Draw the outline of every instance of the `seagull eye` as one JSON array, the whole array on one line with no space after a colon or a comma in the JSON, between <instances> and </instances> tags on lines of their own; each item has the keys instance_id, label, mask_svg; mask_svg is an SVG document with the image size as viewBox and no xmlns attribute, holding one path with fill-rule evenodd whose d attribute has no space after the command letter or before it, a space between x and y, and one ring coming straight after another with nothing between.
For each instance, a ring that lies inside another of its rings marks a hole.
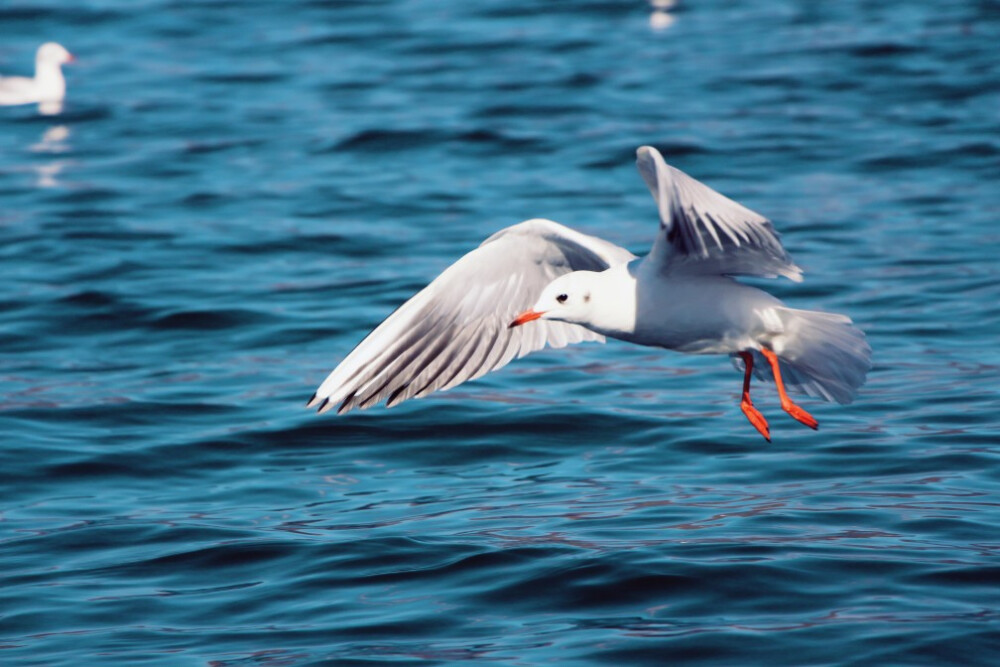
<instances>
[{"instance_id":1,"label":"seagull eye","mask_svg":"<svg viewBox=\"0 0 1000 667\"><path fill-rule=\"evenodd\" d=\"M568 298L568 294L562 293L564 294L559 294L556 298L557 302L561 304L566 302Z\"/></svg>"}]
</instances>

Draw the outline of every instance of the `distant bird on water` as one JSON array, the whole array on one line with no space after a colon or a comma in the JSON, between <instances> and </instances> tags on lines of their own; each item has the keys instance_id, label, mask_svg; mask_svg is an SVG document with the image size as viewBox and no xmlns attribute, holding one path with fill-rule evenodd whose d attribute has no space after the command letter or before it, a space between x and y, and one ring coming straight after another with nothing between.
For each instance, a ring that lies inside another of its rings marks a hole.
<instances>
[{"instance_id":1,"label":"distant bird on water","mask_svg":"<svg viewBox=\"0 0 1000 667\"><path fill-rule=\"evenodd\" d=\"M621 247L545 219L531 219L499 231L456 262L380 324L333 370L306 405L341 413L386 401L387 407L477 378L546 345L556 348L583 341L604 341L605 336L686 353L730 355L743 373L741 410L762 436L770 441L769 424L750 399L751 377L774 381L784 411L815 430L818 421L788 397L788 389L831 401L850 403L871 367L871 350L862 332L844 315L790 308L763 290L737 282L731 276L785 277L799 283L802 271L791 261L770 221L667 164L656 149L645 145L637 150L637 167L659 207L660 227L649 255L640 259Z\"/></svg>"},{"instance_id":2,"label":"distant bird on water","mask_svg":"<svg viewBox=\"0 0 1000 667\"><path fill-rule=\"evenodd\" d=\"M37 103L41 104L58 105L65 99L66 86L61 66L74 61L74 56L58 43L48 42L38 47L35 63L35 76L32 78L16 76L0 76L0 104L5 106Z\"/></svg>"}]
</instances>

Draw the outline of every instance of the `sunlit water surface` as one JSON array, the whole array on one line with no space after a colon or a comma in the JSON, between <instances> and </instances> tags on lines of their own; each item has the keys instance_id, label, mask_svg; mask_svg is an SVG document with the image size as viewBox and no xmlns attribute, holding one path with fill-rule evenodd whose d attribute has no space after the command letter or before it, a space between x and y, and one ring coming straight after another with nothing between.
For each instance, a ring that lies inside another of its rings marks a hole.
<instances>
[{"instance_id":1,"label":"sunlit water surface","mask_svg":"<svg viewBox=\"0 0 1000 667\"><path fill-rule=\"evenodd\" d=\"M0 72L27 74L37 44L55 38L76 53L66 107L56 116L27 107L0 108L0 511L0 662L7 664L453 664L998 664L1000 628L1000 445L1000 261L1000 71L997 66L998 5L990 2L686 2L658 15L643 2L439 2L13 1L0 6ZM437 397L338 418L302 410L316 385L368 330L455 259L502 226L545 216L645 253L656 229L655 208L632 163L640 144L654 144L676 165L773 219L807 280L770 286L792 305L849 313L868 334L876 361L867 386L851 407L803 402L822 424L816 434L783 415L771 390L758 390L756 402L771 419L774 443L762 441L738 410L740 377L724 358L697 358L614 343L541 353Z\"/></svg>"}]
</instances>

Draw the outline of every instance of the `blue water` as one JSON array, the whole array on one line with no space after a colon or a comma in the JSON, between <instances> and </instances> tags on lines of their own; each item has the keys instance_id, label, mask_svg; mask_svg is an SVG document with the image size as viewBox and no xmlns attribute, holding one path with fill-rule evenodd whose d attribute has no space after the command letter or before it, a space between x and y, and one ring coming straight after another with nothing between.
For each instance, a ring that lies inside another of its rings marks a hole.
<instances>
[{"instance_id":1,"label":"blue water","mask_svg":"<svg viewBox=\"0 0 1000 667\"><path fill-rule=\"evenodd\" d=\"M79 57L67 71L69 98L61 115L44 116L31 106L0 109L0 663L13 665L628 664L766 665L997 664L1000 659L1000 69L996 66L1000 8L995 2L682 2L658 30L645 2L507 0L422 2L13 0L0 6L0 73L28 73L38 43L59 40ZM530 217L545 216L645 253L657 228L653 202L634 169L634 149L652 143L675 165L773 219L807 282L768 284L792 305L848 313L867 332L876 356L868 384L850 407L803 401L822 426L814 433L783 415L771 388L757 388L755 402L771 420L773 444L761 439L739 411L740 376L725 358L686 356L613 342L539 353L456 390L387 410L319 417L302 407L320 381L368 330L451 262L497 229Z\"/></svg>"}]
</instances>

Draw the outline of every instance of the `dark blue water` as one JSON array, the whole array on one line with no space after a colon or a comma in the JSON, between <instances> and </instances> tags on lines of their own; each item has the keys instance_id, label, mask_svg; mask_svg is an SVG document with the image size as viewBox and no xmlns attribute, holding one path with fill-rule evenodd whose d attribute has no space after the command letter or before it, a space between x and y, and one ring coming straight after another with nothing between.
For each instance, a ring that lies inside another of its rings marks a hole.
<instances>
[{"instance_id":1,"label":"dark blue water","mask_svg":"<svg viewBox=\"0 0 1000 667\"><path fill-rule=\"evenodd\" d=\"M63 114L43 117L32 107L0 108L0 663L24 665L613 664L986 665L1000 660L1000 72L997 62L1000 9L995 2L685 2L665 29L653 28L643 2L422 2L13 0L0 6L0 73L27 73L39 42L59 40L77 55ZM645 253L657 227L654 205L632 164L640 144L657 145L670 162L773 219L807 281L771 285L792 306L847 312L868 333L877 365L851 407L803 401L822 425L816 434L782 414L771 390L756 392L756 403L772 419L773 445L761 439L738 410L740 378L725 358L694 358L612 342L538 354L440 396L338 418L301 408L320 381L369 329L460 255L500 228L529 217L546 216Z\"/></svg>"}]
</instances>

